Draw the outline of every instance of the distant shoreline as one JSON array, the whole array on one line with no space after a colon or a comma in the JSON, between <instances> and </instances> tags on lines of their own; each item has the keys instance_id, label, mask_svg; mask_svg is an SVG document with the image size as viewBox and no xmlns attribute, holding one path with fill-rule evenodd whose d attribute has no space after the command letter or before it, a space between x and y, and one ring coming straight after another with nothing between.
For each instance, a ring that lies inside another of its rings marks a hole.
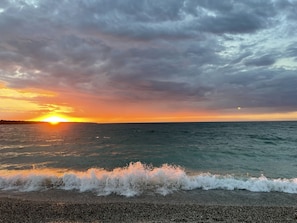
<instances>
[{"instance_id":1,"label":"distant shoreline","mask_svg":"<svg viewBox=\"0 0 297 223\"><path fill-rule=\"evenodd\" d=\"M100 124L104 125L106 124L110 125L117 124L175 124L194 123L255 123L268 122L266 123L273 122L296 122L297 120L277 120L273 121L227 121L219 122L221 121L215 122L217 121L211 122L99 122L101 123L95 122L59 122L60 124L63 123L76 123L95 124ZM0 125L19 124L47 124L51 122L41 121L33 121L15 120L0 120Z\"/></svg>"},{"instance_id":2,"label":"distant shoreline","mask_svg":"<svg viewBox=\"0 0 297 223\"><path fill-rule=\"evenodd\" d=\"M41 124L46 123L48 122L36 121L26 121L10 120L0 120L0 125L3 124L5 125L10 124Z\"/></svg>"},{"instance_id":3,"label":"distant shoreline","mask_svg":"<svg viewBox=\"0 0 297 223\"><path fill-rule=\"evenodd\" d=\"M4 125L17 124L51 124L51 122L41 121L28 121L12 120L0 120L0 125ZM80 123L97 124L98 123L86 122L58 122L58 124L63 124L63 123L67 124Z\"/></svg>"}]
</instances>

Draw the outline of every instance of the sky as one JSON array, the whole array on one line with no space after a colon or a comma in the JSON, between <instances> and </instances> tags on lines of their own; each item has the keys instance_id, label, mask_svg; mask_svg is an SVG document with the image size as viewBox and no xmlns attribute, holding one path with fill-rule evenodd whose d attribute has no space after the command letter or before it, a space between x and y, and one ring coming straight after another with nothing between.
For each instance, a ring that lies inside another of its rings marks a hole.
<instances>
[{"instance_id":1,"label":"sky","mask_svg":"<svg viewBox=\"0 0 297 223\"><path fill-rule=\"evenodd\" d=\"M297 120L297 0L75 0L0 0L0 119L11 120L41 120L45 117L53 115L63 116L73 121L116 122L221 121Z\"/></svg>"}]
</instances>

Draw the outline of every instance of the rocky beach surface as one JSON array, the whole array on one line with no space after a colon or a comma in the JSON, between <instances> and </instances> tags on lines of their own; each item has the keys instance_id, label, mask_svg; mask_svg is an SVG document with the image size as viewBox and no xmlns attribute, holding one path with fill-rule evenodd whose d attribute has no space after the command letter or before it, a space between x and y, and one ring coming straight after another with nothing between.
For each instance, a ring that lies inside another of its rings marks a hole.
<instances>
[{"instance_id":1,"label":"rocky beach surface","mask_svg":"<svg viewBox=\"0 0 297 223\"><path fill-rule=\"evenodd\" d=\"M227 192L213 191L204 193L200 192L194 196L190 194L177 194L166 196L143 196L128 198L117 196L110 196L100 197L90 193L80 193L68 191L55 191L20 193L0 192L0 222L6 223L13 222L297 222L297 216L296 195L291 195L277 194L272 195L256 193L254 198L246 200L247 192ZM233 197L233 199L226 201L224 196Z\"/></svg>"}]
</instances>

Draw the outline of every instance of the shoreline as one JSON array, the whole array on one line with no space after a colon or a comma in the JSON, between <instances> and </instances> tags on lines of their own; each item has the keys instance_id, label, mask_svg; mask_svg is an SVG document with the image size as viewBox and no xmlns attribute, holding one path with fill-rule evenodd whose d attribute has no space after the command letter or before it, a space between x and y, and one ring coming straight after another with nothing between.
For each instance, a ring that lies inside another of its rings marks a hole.
<instances>
[{"instance_id":1,"label":"shoreline","mask_svg":"<svg viewBox=\"0 0 297 223\"><path fill-rule=\"evenodd\" d=\"M207 192L205 197L201 196L203 192L193 199L189 199L182 194L175 194L167 196L153 195L135 197L129 198L113 195L102 197L97 196L91 193L79 193L71 191L54 191L17 193L5 192L1 191L0 196L0 222L102 222L206 222L297 222L297 205L296 196L292 196L289 200L293 199L291 203L287 200L273 205L265 199L272 197L267 194L256 194L255 202L248 202L243 199L241 203L233 201L224 203L218 201L224 197L216 197L222 192L218 191ZM246 196L246 192L232 193L227 192L228 196L236 195L234 199L242 199ZM284 194L273 194L274 199L278 200ZM206 199L211 193L213 196L208 202ZM191 193L188 197L192 197Z\"/></svg>"}]
</instances>

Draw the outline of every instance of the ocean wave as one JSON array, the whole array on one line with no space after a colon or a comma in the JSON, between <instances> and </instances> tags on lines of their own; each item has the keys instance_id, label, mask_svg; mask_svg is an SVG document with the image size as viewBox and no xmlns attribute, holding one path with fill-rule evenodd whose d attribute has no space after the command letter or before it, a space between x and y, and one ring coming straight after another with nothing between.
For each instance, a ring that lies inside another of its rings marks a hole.
<instances>
[{"instance_id":1,"label":"ocean wave","mask_svg":"<svg viewBox=\"0 0 297 223\"><path fill-rule=\"evenodd\" d=\"M29 191L39 191L51 189L72 190L76 190L80 192L85 192L90 191L95 193L99 196L104 196L112 194L122 195L128 197L140 195L147 192L151 192L166 195L176 191L200 189L207 190L215 189L230 190L246 190L254 192L280 192L297 194L297 178L289 179L269 179L264 176L256 177L238 177L231 175L220 175L205 173L193 174L189 175L182 167L165 164L160 167L155 167L138 162L130 163L127 167L119 168L109 171L104 169L94 168L84 171L77 171L46 169L18 170L10 170L0 171L0 190L14 190L26 192Z\"/></svg>"}]
</instances>

